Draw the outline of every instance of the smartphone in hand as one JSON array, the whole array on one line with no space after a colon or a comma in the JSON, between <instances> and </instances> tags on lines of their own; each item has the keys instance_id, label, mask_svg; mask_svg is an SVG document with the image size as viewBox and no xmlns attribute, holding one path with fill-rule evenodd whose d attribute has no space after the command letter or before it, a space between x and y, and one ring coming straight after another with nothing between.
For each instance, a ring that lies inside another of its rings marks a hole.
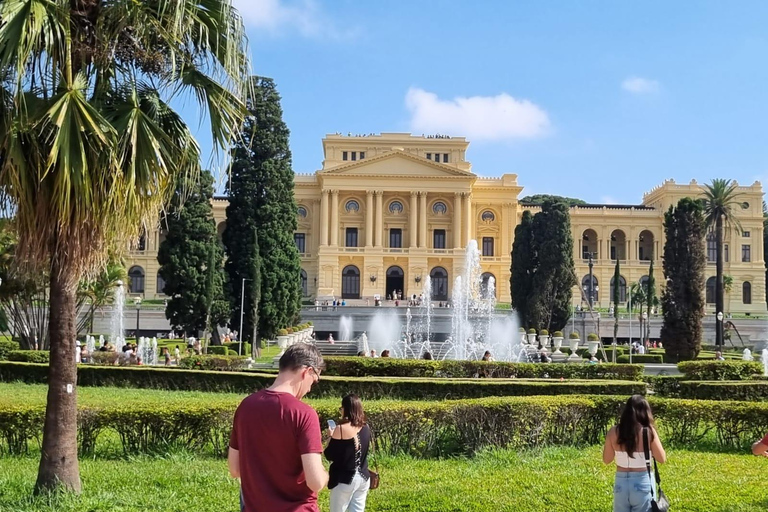
<instances>
[{"instance_id":1,"label":"smartphone in hand","mask_svg":"<svg viewBox=\"0 0 768 512\"><path fill-rule=\"evenodd\" d=\"M336 427L336 424L334 420L328 420L328 422L327 422L329 430L333 431Z\"/></svg>"}]
</instances>

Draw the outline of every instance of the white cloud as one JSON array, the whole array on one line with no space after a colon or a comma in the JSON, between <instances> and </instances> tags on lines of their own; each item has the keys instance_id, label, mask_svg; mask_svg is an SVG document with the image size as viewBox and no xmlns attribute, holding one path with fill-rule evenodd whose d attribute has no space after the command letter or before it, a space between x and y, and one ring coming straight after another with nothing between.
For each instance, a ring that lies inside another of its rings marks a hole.
<instances>
[{"instance_id":1,"label":"white cloud","mask_svg":"<svg viewBox=\"0 0 768 512\"><path fill-rule=\"evenodd\" d=\"M547 113L537 105L527 100L518 100L505 93L494 96L457 97L452 100L442 100L435 94L419 88L411 87L405 97L406 106L411 114L410 126L413 132L454 134L458 136L466 136L472 141L489 140L505 140L521 138L533 138L545 135L550 127L550 123Z\"/></svg>"},{"instance_id":2,"label":"white cloud","mask_svg":"<svg viewBox=\"0 0 768 512\"><path fill-rule=\"evenodd\" d=\"M629 77L622 82L622 89L634 94L651 94L659 92L660 88L660 84L658 81L639 77Z\"/></svg>"},{"instance_id":3,"label":"white cloud","mask_svg":"<svg viewBox=\"0 0 768 512\"><path fill-rule=\"evenodd\" d=\"M277 35L281 34L287 30L296 30L304 37L343 37L349 35L340 33L333 22L322 11L316 0L233 0L233 4L241 14L247 27Z\"/></svg>"},{"instance_id":4,"label":"white cloud","mask_svg":"<svg viewBox=\"0 0 768 512\"><path fill-rule=\"evenodd\" d=\"M614 198L610 196L602 196L601 199L601 203L603 204L607 204L611 205L615 204L619 204L619 201Z\"/></svg>"}]
</instances>

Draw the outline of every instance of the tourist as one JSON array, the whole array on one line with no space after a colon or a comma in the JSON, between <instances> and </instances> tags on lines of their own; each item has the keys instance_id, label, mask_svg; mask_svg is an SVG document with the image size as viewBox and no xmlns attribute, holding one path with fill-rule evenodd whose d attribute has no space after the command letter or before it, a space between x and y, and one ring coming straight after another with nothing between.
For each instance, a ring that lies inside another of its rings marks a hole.
<instances>
[{"instance_id":1,"label":"tourist","mask_svg":"<svg viewBox=\"0 0 768 512\"><path fill-rule=\"evenodd\" d=\"M494 360L492 355L490 351L485 351L485 352L482 358L482 361L491 362L495 361Z\"/></svg>"},{"instance_id":2,"label":"tourist","mask_svg":"<svg viewBox=\"0 0 768 512\"><path fill-rule=\"evenodd\" d=\"M646 348L644 344L638 344L637 353L640 355L642 355L646 353Z\"/></svg>"},{"instance_id":3,"label":"tourist","mask_svg":"<svg viewBox=\"0 0 768 512\"><path fill-rule=\"evenodd\" d=\"M181 364L180 363L180 348L177 344L174 350L174 358L177 365Z\"/></svg>"},{"instance_id":4,"label":"tourist","mask_svg":"<svg viewBox=\"0 0 768 512\"><path fill-rule=\"evenodd\" d=\"M320 304L318 299L315 299L314 304L315 306L315 310L317 311L321 310L319 308L319 304Z\"/></svg>"},{"instance_id":5,"label":"tourist","mask_svg":"<svg viewBox=\"0 0 768 512\"><path fill-rule=\"evenodd\" d=\"M162 353L164 357L165 366L170 366L171 364L171 357L169 349L167 347L163 347L162 352Z\"/></svg>"},{"instance_id":6,"label":"tourist","mask_svg":"<svg viewBox=\"0 0 768 512\"><path fill-rule=\"evenodd\" d=\"M330 491L330 512L364 512L370 484L370 473L368 469L368 454L372 436L370 428L367 424L361 400L357 395L349 394L342 399L340 412L342 416L337 427L329 428L331 438L324 452L325 456L330 462L328 487Z\"/></svg>"},{"instance_id":7,"label":"tourist","mask_svg":"<svg viewBox=\"0 0 768 512\"><path fill-rule=\"evenodd\" d=\"M80 364L81 360L81 343L79 340L75 340L76 349L75 352L75 362Z\"/></svg>"},{"instance_id":8,"label":"tourist","mask_svg":"<svg viewBox=\"0 0 768 512\"><path fill-rule=\"evenodd\" d=\"M552 361L551 360L548 356L546 350L542 350L540 353L540 362L543 363L549 363Z\"/></svg>"},{"instance_id":9,"label":"tourist","mask_svg":"<svg viewBox=\"0 0 768 512\"><path fill-rule=\"evenodd\" d=\"M718 351L715 352L715 360L718 361L725 361L725 359L722 354L722 352L718 350Z\"/></svg>"},{"instance_id":10,"label":"tourist","mask_svg":"<svg viewBox=\"0 0 768 512\"><path fill-rule=\"evenodd\" d=\"M334 337L333 339L332 333L329 333L328 340L327 340L329 344L335 344Z\"/></svg>"},{"instance_id":11,"label":"tourist","mask_svg":"<svg viewBox=\"0 0 768 512\"><path fill-rule=\"evenodd\" d=\"M634 395L625 404L618 425L611 428L607 435L603 451L603 463L608 464L615 461L617 466L614 492L613 512L652 512L652 482L647 468L644 447L646 438L648 439L650 454L660 463L666 462L666 454L655 428L653 416L650 405L642 395Z\"/></svg>"},{"instance_id":12,"label":"tourist","mask_svg":"<svg viewBox=\"0 0 768 512\"><path fill-rule=\"evenodd\" d=\"M341 305L342 307L346 306L346 300L344 299L342 299Z\"/></svg>"},{"instance_id":13,"label":"tourist","mask_svg":"<svg viewBox=\"0 0 768 512\"><path fill-rule=\"evenodd\" d=\"M599 360L593 355L591 355L588 361L589 364L598 364Z\"/></svg>"},{"instance_id":14,"label":"tourist","mask_svg":"<svg viewBox=\"0 0 768 512\"><path fill-rule=\"evenodd\" d=\"M380 357L376 354L376 350L375 349L371 349L370 352L370 357L372 358L376 358Z\"/></svg>"},{"instance_id":15,"label":"tourist","mask_svg":"<svg viewBox=\"0 0 768 512\"><path fill-rule=\"evenodd\" d=\"M756 442L752 446L752 453L756 456L768 457L768 433L762 439Z\"/></svg>"},{"instance_id":16,"label":"tourist","mask_svg":"<svg viewBox=\"0 0 768 512\"><path fill-rule=\"evenodd\" d=\"M86 345L81 345L80 350L80 362L83 363L89 363L90 361L90 354L88 350Z\"/></svg>"},{"instance_id":17,"label":"tourist","mask_svg":"<svg viewBox=\"0 0 768 512\"><path fill-rule=\"evenodd\" d=\"M362 357L367 357L368 355L366 351L362 350L357 353L357 356Z\"/></svg>"},{"instance_id":18,"label":"tourist","mask_svg":"<svg viewBox=\"0 0 768 512\"><path fill-rule=\"evenodd\" d=\"M279 360L279 372L272 386L252 394L243 400L236 410L229 445L228 464L230 476L241 479L242 510L246 512L266 511L287 511L318 512L317 494L327 483L329 477L323 466L322 457L323 448L318 414L313 408L301 400L319 380L324 365L322 357L316 347L302 342L289 347Z\"/></svg>"},{"instance_id":19,"label":"tourist","mask_svg":"<svg viewBox=\"0 0 768 512\"><path fill-rule=\"evenodd\" d=\"M422 359L425 360L433 360L433 356L431 352L427 351L423 353Z\"/></svg>"},{"instance_id":20,"label":"tourist","mask_svg":"<svg viewBox=\"0 0 768 512\"><path fill-rule=\"evenodd\" d=\"M386 350L383 350L381 354L381 358L389 358L390 356L390 352L387 348Z\"/></svg>"}]
</instances>

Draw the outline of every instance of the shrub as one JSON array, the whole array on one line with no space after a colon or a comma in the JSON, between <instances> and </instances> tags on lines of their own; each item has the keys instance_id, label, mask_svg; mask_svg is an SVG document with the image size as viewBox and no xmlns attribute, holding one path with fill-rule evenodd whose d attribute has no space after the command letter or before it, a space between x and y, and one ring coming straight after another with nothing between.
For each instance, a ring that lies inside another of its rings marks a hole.
<instances>
[{"instance_id":1,"label":"shrub","mask_svg":"<svg viewBox=\"0 0 768 512\"><path fill-rule=\"evenodd\" d=\"M294 331L292 327L287 327L289 328L286 328L287 333L289 334L293 334Z\"/></svg>"},{"instance_id":2,"label":"shrub","mask_svg":"<svg viewBox=\"0 0 768 512\"><path fill-rule=\"evenodd\" d=\"M547 336L549 335L549 331L545 329L543 329L539 331L539 335L542 336Z\"/></svg>"},{"instance_id":3,"label":"shrub","mask_svg":"<svg viewBox=\"0 0 768 512\"><path fill-rule=\"evenodd\" d=\"M578 332L576 331L572 331L569 335L569 339L580 339L580 336Z\"/></svg>"},{"instance_id":4,"label":"shrub","mask_svg":"<svg viewBox=\"0 0 768 512\"><path fill-rule=\"evenodd\" d=\"M0 360L7 360L8 352L15 351L19 350L20 346L18 342L9 340L0 340Z\"/></svg>"},{"instance_id":5,"label":"shrub","mask_svg":"<svg viewBox=\"0 0 768 512\"><path fill-rule=\"evenodd\" d=\"M233 342L224 344L229 350L231 355L235 355L250 356L251 354L251 343L242 343L242 352L238 353L241 342Z\"/></svg>"},{"instance_id":6,"label":"shrub","mask_svg":"<svg viewBox=\"0 0 768 512\"><path fill-rule=\"evenodd\" d=\"M8 360L10 361L34 363L41 363L48 364L50 360L50 355L49 351L36 350L17 350L8 352Z\"/></svg>"},{"instance_id":7,"label":"shrub","mask_svg":"<svg viewBox=\"0 0 768 512\"><path fill-rule=\"evenodd\" d=\"M90 354L91 360L93 364L100 365L114 365L118 361L119 355L117 352L101 351L96 351Z\"/></svg>"},{"instance_id":8,"label":"shrub","mask_svg":"<svg viewBox=\"0 0 768 512\"><path fill-rule=\"evenodd\" d=\"M287 329L278 329L277 334L279 336L286 336L288 333Z\"/></svg>"},{"instance_id":9,"label":"shrub","mask_svg":"<svg viewBox=\"0 0 768 512\"><path fill-rule=\"evenodd\" d=\"M768 401L768 381L756 380L752 381L683 381L679 382L677 392L673 395L663 395L666 396L673 396L677 398L707 400L727 400L750 401Z\"/></svg>"},{"instance_id":10,"label":"shrub","mask_svg":"<svg viewBox=\"0 0 768 512\"><path fill-rule=\"evenodd\" d=\"M518 332L522 334L526 333L526 331L523 327L519 327Z\"/></svg>"},{"instance_id":11,"label":"shrub","mask_svg":"<svg viewBox=\"0 0 768 512\"><path fill-rule=\"evenodd\" d=\"M528 331L528 334L536 334L536 330L534 328L530 328Z\"/></svg>"},{"instance_id":12,"label":"shrub","mask_svg":"<svg viewBox=\"0 0 768 512\"><path fill-rule=\"evenodd\" d=\"M182 358L179 363L179 367L189 369L226 371L234 371L244 367L247 356L194 355Z\"/></svg>"},{"instance_id":13,"label":"shrub","mask_svg":"<svg viewBox=\"0 0 768 512\"><path fill-rule=\"evenodd\" d=\"M642 380L643 366L634 366L609 364L591 365L520 363L453 360L433 361L387 358L336 357L330 356L325 358L326 368L324 375L364 377L365 376L412 377L472 377L476 375L493 378L541 378L547 376L554 378L636 380Z\"/></svg>"},{"instance_id":14,"label":"shrub","mask_svg":"<svg viewBox=\"0 0 768 512\"><path fill-rule=\"evenodd\" d=\"M599 341L599 339L598 335L594 333L590 333L587 338L588 341Z\"/></svg>"},{"instance_id":15,"label":"shrub","mask_svg":"<svg viewBox=\"0 0 768 512\"><path fill-rule=\"evenodd\" d=\"M227 346L219 345L212 345L207 348L208 354L215 355L220 355L225 356L229 354L229 350Z\"/></svg>"},{"instance_id":16,"label":"shrub","mask_svg":"<svg viewBox=\"0 0 768 512\"><path fill-rule=\"evenodd\" d=\"M553 337L560 338L564 337L562 331L556 331L553 333Z\"/></svg>"},{"instance_id":17,"label":"shrub","mask_svg":"<svg viewBox=\"0 0 768 512\"><path fill-rule=\"evenodd\" d=\"M758 362L738 361L686 361L678 364L677 367L679 371L686 375L686 380L749 380L755 375L762 374L763 370L762 364Z\"/></svg>"},{"instance_id":18,"label":"shrub","mask_svg":"<svg viewBox=\"0 0 768 512\"><path fill-rule=\"evenodd\" d=\"M663 363L664 359L663 355L659 354L633 354L631 357L632 363ZM620 364L626 363L630 363L630 355L626 354L617 357L617 362Z\"/></svg>"}]
</instances>

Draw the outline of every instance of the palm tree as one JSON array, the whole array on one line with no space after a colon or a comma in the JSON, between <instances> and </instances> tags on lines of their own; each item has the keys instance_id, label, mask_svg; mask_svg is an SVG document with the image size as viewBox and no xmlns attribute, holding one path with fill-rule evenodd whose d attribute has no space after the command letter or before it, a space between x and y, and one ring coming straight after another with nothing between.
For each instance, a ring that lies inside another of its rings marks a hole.
<instances>
[{"instance_id":1,"label":"palm tree","mask_svg":"<svg viewBox=\"0 0 768 512\"><path fill-rule=\"evenodd\" d=\"M741 206L737 199L741 194L737 192L737 183L727 179L714 179L711 184L707 184L703 193L704 209L706 223L709 229L714 229L715 233L717 254L716 259L716 283L715 287L716 303L716 313L723 313L724 303L723 261L724 259L723 244L724 231L735 225L740 231L740 224L736 216L736 212ZM722 322L718 322L716 330L716 346L723 346L723 335Z\"/></svg>"},{"instance_id":2,"label":"palm tree","mask_svg":"<svg viewBox=\"0 0 768 512\"><path fill-rule=\"evenodd\" d=\"M79 313L83 307L87 306L87 309L77 325L78 334L84 331L93 333L93 327L96 311L113 302L115 290L120 282L127 282L128 276L127 271L121 260L111 259L103 270L94 278L81 280L78 289L78 305L77 309Z\"/></svg>"},{"instance_id":3,"label":"palm tree","mask_svg":"<svg viewBox=\"0 0 768 512\"><path fill-rule=\"evenodd\" d=\"M0 202L15 218L19 238L18 255L32 269L49 271L51 353L48 378L49 386L40 462L35 492L58 487L78 491L81 487L77 457L75 336L76 294L80 277L95 275L103 268L111 248L126 248L128 240L136 239L142 226L152 225L172 192L175 180L183 176L194 178L200 171L200 149L185 122L170 104L178 98L192 97L200 108L198 119L209 119L215 149L223 150L237 131L244 116L243 101L248 69L247 46L242 19L228 0L3 0L0 4Z\"/></svg>"}]
</instances>

